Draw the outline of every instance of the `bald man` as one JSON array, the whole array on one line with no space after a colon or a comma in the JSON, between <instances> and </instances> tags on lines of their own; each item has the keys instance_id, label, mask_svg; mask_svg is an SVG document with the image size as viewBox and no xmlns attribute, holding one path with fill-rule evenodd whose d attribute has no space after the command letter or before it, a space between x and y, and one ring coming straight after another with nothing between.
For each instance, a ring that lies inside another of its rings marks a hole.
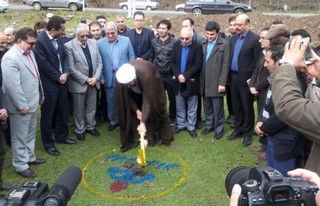
<instances>
[{"instance_id":1,"label":"bald man","mask_svg":"<svg viewBox=\"0 0 320 206\"><path fill-rule=\"evenodd\" d=\"M180 41L176 41L173 46L170 62L171 62L171 70L176 80L175 92L176 96L176 107L177 125L173 133L178 133L183 130L187 129L191 137L196 138L197 134L195 128L197 119L197 115L198 99L200 82L199 81L199 76L202 65L203 56L202 45L192 38L193 36L193 30L189 28L182 28L180 34Z\"/></svg>"},{"instance_id":2,"label":"bald man","mask_svg":"<svg viewBox=\"0 0 320 206\"><path fill-rule=\"evenodd\" d=\"M241 14L236 17L236 27L237 35L233 35L230 41L230 72L231 96L233 103L233 107L235 119L234 126L234 130L232 134L228 136L228 140L234 140L240 137L243 137L243 146L249 146L252 142L252 136L254 125L254 119L253 96L250 92L247 81L251 76L259 60L261 52L261 48L259 42L259 35L250 30L250 18L245 14Z\"/></svg>"}]
</instances>

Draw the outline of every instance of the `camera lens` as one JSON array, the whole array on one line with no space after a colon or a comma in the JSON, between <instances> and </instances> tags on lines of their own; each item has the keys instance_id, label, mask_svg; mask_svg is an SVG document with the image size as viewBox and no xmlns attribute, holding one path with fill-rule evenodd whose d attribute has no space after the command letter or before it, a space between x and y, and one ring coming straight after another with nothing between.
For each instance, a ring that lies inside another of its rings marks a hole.
<instances>
[{"instance_id":1,"label":"camera lens","mask_svg":"<svg viewBox=\"0 0 320 206\"><path fill-rule=\"evenodd\" d=\"M243 166L239 166L231 170L228 174L225 181L225 185L228 196L230 196L232 191L233 186L236 184L242 185L243 183L249 179L249 174L250 168L248 167Z\"/></svg>"}]
</instances>

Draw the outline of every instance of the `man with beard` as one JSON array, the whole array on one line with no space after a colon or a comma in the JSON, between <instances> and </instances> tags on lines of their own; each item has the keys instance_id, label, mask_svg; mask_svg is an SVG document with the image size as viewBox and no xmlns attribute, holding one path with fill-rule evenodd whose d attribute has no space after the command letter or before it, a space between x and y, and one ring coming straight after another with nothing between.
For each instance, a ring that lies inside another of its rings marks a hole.
<instances>
[{"instance_id":1,"label":"man with beard","mask_svg":"<svg viewBox=\"0 0 320 206\"><path fill-rule=\"evenodd\" d=\"M166 110L166 97L164 88L159 74L155 66L150 62L142 60L134 60L120 67L116 74L117 83L116 90L117 97L115 102L116 110L116 117L120 126L120 136L122 147L120 148L122 152L126 151L137 146L139 136L138 131L140 135L146 134L149 142L149 146L153 146L157 144L163 144L169 146L173 139L168 116Z\"/></svg>"},{"instance_id":2,"label":"man with beard","mask_svg":"<svg viewBox=\"0 0 320 206\"><path fill-rule=\"evenodd\" d=\"M125 17L122 15L117 15L116 20L117 27L117 31L118 35L122 35L125 36L127 35L127 31L131 30L126 26Z\"/></svg>"}]
</instances>

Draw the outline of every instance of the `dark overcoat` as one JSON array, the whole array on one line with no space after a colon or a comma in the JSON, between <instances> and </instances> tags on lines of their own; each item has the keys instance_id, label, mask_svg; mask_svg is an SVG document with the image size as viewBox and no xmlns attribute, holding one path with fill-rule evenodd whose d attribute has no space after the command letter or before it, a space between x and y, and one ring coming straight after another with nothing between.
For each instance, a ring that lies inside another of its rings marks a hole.
<instances>
[{"instance_id":1,"label":"dark overcoat","mask_svg":"<svg viewBox=\"0 0 320 206\"><path fill-rule=\"evenodd\" d=\"M218 35L215 45L210 54L207 61L206 58L208 41L203 46L203 54L204 52L202 69L200 75L200 94L205 97L223 97L226 93L224 92L222 93L218 92L218 85L226 86L227 81L229 72L229 61L230 47L228 42L223 39Z\"/></svg>"}]
</instances>

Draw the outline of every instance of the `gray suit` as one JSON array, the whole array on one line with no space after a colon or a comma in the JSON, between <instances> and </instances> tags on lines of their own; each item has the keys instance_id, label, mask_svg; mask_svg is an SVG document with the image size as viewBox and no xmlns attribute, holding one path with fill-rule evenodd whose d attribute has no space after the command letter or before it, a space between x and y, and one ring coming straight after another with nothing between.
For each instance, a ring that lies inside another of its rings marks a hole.
<instances>
[{"instance_id":1,"label":"gray suit","mask_svg":"<svg viewBox=\"0 0 320 206\"><path fill-rule=\"evenodd\" d=\"M8 108L10 117L11 135L13 158L12 162L17 172L19 172L29 168L28 163L36 160L35 153L35 137L37 118L37 109L44 99L42 86L35 58L33 52L30 53L31 58L36 69L34 70L24 54L18 50L17 46L13 46L3 57L1 64L3 75L3 89L4 91L6 104ZM29 107L29 113L25 114L21 114L20 112L24 107Z\"/></svg>"},{"instance_id":2,"label":"gray suit","mask_svg":"<svg viewBox=\"0 0 320 206\"><path fill-rule=\"evenodd\" d=\"M68 80L68 87L69 91L72 95L73 101L73 111L75 122L76 127L75 132L78 134L83 133L86 129L90 130L94 129L95 125L96 101L97 91L100 87L100 83L99 81L102 69L102 62L98 47L97 42L91 39L87 39L87 46L90 52L92 65L93 69L92 76L98 80L98 82L95 87L88 85L86 81L89 77L89 66L87 60L80 44L76 38L65 44L66 51L67 51L69 61L70 73ZM84 118L84 113L86 117L86 124Z\"/></svg>"},{"instance_id":3,"label":"gray suit","mask_svg":"<svg viewBox=\"0 0 320 206\"><path fill-rule=\"evenodd\" d=\"M217 135L221 135L224 131L224 110L223 97L225 94L225 92L219 92L218 89L219 85L226 86L229 72L229 58L230 48L229 44L218 35L215 45L208 55L207 50L208 41L203 45L204 57L202 69L200 75L200 93L203 97L205 118L206 118L206 129L210 130L214 129Z\"/></svg>"}]
</instances>

